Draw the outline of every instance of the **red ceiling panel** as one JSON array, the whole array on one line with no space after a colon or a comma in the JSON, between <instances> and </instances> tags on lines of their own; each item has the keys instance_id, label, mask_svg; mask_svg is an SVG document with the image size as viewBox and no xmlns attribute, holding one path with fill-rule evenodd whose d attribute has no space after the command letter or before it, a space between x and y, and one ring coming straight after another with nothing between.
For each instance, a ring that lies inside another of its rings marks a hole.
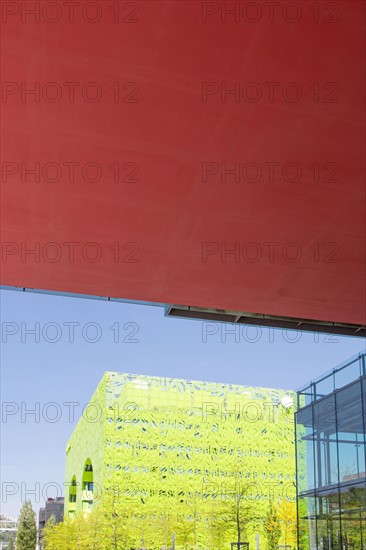
<instances>
[{"instance_id":1,"label":"red ceiling panel","mask_svg":"<svg viewBox=\"0 0 366 550\"><path fill-rule=\"evenodd\" d=\"M335 2L226 2L172 1L106 2L2 2L2 284L41 289L356 324L365 324L365 260L364 35L365 3L357 1Z\"/></svg>"}]
</instances>

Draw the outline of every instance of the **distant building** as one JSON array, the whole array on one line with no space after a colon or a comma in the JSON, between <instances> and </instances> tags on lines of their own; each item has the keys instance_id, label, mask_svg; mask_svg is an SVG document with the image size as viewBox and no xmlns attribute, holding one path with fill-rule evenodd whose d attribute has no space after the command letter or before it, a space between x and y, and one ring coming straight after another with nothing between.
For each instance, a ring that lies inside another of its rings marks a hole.
<instances>
[{"instance_id":1,"label":"distant building","mask_svg":"<svg viewBox=\"0 0 366 550\"><path fill-rule=\"evenodd\" d=\"M39 549L42 550L43 547L42 542L42 531L50 517L54 515L55 522L58 523L63 521L64 511L64 497L58 497L54 498L48 498L45 503L45 507L41 508L39 511L38 535L39 543Z\"/></svg>"},{"instance_id":2,"label":"distant building","mask_svg":"<svg viewBox=\"0 0 366 550\"><path fill-rule=\"evenodd\" d=\"M17 529L17 520L9 516L5 515L0 515L0 550L8 548L8 544L11 538L15 542L16 535Z\"/></svg>"},{"instance_id":3,"label":"distant building","mask_svg":"<svg viewBox=\"0 0 366 550\"><path fill-rule=\"evenodd\" d=\"M156 526L163 517L182 522L197 518L197 548L209 548L211 536L207 527L210 514L218 501L224 505L240 487L250 487L253 495L252 502L259 527L248 533L248 539L255 548L256 532L264 522L271 499L286 497L295 501L295 455L293 409L294 392L266 388L106 372L68 443L66 453L66 481L69 488L65 503L65 516L88 510L93 506L98 506L99 498L110 487L117 487L123 499L134 498L134 509L144 523L147 515ZM199 517L192 510L198 503ZM228 547L232 537L222 542ZM161 540L156 532L156 541Z\"/></svg>"}]
</instances>

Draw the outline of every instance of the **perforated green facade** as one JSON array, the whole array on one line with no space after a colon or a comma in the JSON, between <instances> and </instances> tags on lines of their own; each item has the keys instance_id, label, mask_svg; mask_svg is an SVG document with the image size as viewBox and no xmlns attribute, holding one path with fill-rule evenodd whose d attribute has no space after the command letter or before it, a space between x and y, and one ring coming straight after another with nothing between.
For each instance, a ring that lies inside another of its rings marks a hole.
<instances>
[{"instance_id":1,"label":"perforated green facade","mask_svg":"<svg viewBox=\"0 0 366 550\"><path fill-rule=\"evenodd\" d=\"M123 502L130 503L141 524L149 518L150 529L158 525L159 519L169 517L169 529L176 531L185 521L194 520L194 546L204 548L215 546L211 527L220 515L220 511L226 509L226 527L220 531L225 534L225 541L219 542L219 547L227 547L231 541L236 541L235 523L231 517L235 495L245 493L245 504L240 512L249 515L243 540L254 543L256 537L264 537L263 522L269 508L270 501L284 497L295 501L295 465L293 408L286 408L281 403L286 396L293 397L293 392L263 388L106 372L67 445L66 458L66 482L70 484L69 493L65 500L65 514L71 514L100 504L111 486L117 488ZM156 527L156 547L165 544L159 538L161 529Z\"/></svg>"}]
</instances>

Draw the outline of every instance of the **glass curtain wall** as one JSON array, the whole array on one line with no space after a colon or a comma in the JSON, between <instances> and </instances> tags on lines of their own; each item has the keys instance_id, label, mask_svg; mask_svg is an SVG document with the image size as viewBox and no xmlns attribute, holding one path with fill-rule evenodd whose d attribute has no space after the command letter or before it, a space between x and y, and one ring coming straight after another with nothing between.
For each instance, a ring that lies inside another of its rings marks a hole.
<instances>
[{"instance_id":1,"label":"glass curtain wall","mask_svg":"<svg viewBox=\"0 0 366 550\"><path fill-rule=\"evenodd\" d=\"M366 447L365 442L366 420L366 367L365 354L362 354L299 391L296 418L296 437L299 546L299 550L366 550Z\"/></svg>"}]
</instances>

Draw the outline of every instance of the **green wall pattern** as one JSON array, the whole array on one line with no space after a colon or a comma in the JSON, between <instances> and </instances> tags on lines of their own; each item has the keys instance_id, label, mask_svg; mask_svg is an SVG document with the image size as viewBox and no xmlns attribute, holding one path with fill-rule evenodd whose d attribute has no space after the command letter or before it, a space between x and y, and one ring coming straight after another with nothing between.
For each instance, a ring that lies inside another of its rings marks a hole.
<instances>
[{"instance_id":1,"label":"green wall pattern","mask_svg":"<svg viewBox=\"0 0 366 550\"><path fill-rule=\"evenodd\" d=\"M284 395L294 396L293 392L262 388L106 372L67 444L66 459L66 483L76 477L76 487L71 487L70 494L76 493L76 497L65 498L65 515L89 508L94 498L94 506L99 506L111 486L118 491L120 502L132 507L136 516L136 530L143 533L148 524L153 533L153 545L160 546L164 544L161 533L169 531L169 521L180 522L184 532L184 521L194 522L194 539L196 547L213 547L213 528L217 523L221 510L229 510L235 494L245 490L245 505L250 508L251 519L244 540L249 540L253 545L256 533L263 535L263 521L268 510L270 498L278 499L284 496L295 501L295 462L293 409L287 410L279 403ZM217 544L223 547L236 540L234 528L224 536L228 539ZM94 482L93 495L82 487L86 477ZM93 466L93 473L84 472L84 465L89 458Z\"/></svg>"}]
</instances>

